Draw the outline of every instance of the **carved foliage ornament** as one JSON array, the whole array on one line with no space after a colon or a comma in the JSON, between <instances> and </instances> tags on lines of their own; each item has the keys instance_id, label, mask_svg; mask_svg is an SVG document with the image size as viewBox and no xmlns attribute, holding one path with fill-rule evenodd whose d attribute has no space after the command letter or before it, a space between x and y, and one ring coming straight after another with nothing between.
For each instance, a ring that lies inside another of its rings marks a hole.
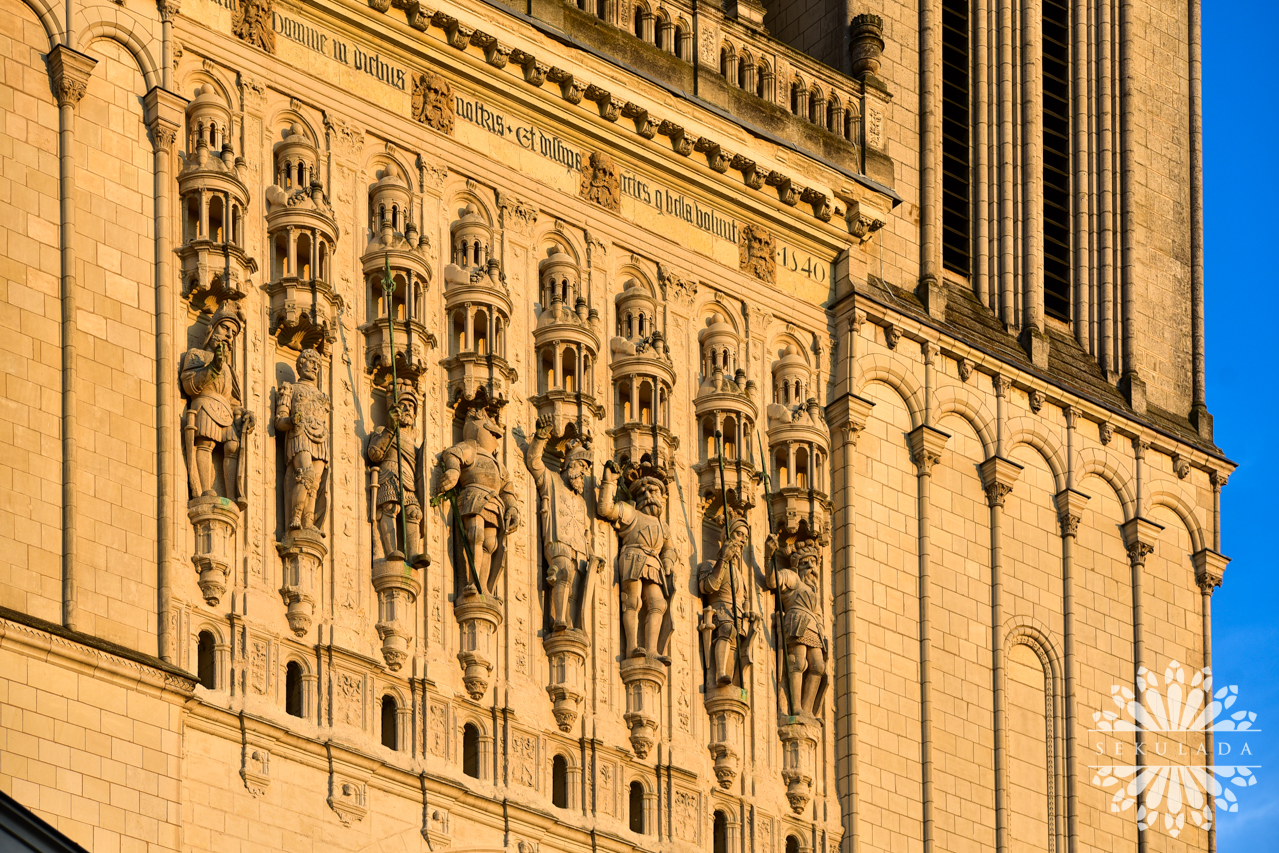
<instances>
[{"instance_id":1,"label":"carved foliage ornament","mask_svg":"<svg viewBox=\"0 0 1279 853\"><path fill-rule=\"evenodd\" d=\"M455 122L455 107L451 84L439 75L429 71L415 77L411 105L413 119L445 134L452 134Z\"/></svg>"}]
</instances>

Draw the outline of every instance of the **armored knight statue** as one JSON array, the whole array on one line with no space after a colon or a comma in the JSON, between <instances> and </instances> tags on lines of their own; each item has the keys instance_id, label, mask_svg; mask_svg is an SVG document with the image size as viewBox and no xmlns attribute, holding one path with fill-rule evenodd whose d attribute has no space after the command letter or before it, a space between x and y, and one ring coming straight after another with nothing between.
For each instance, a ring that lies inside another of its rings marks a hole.
<instances>
[{"instance_id":1,"label":"armored knight statue","mask_svg":"<svg viewBox=\"0 0 1279 853\"><path fill-rule=\"evenodd\" d=\"M377 479L375 518L378 534L374 539L374 559L402 559L420 568L430 563L422 549L421 526L423 515L417 492L420 431L418 425L418 394L414 383L401 381L397 403L388 408L386 426L375 429L368 439L366 455L370 464L376 467ZM399 534L401 514L404 527L403 543Z\"/></svg>"},{"instance_id":2,"label":"armored knight statue","mask_svg":"<svg viewBox=\"0 0 1279 853\"><path fill-rule=\"evenodd\" d=\"M476 406L468 412L463 428L463 440L444 452L442 459L443 475L440 485L440 495L452 492L453 510L459 518L464 538L463 547L468 549L469 591L493 596L504 565L505 540L521 523L519 500L510 476L498 458L499 444L504 429L483 409Z\"/></svg>"},{"instance_id":3,"label":"armored knight statue","mask_svg":"<svg viewBox=\"0 0 1279 853\"><path fill-rule=\"evenodd\" d=\"M730 514L729 532L716 560L705 564L699 572L698 584L705 606L700 627L702 632L708 685L727 686L734 683L745 684L745 677L738 679L739 672L744 672L750 664L749 654L758 616L750 607L746 579L749 569L744 558L750 528L742 517ZM742 652L739 668L738 652L740 648Z\"/></svg>"},{"instance_id":4,"label":"armored knight statue","mask_svg":"<svg viewBox=\"0 0 1279 853\"><path fill-rule=\"evenodd\" d=\"M329 397L318 386L321 355L314 348L305 348L296 359L297 383L282 383L278 391L275 418L276 429L287 435L285 450L292 487L290 494L289 530L314 529L323 521L323 503L320 499L329 452L331 406ZM317 519L317 506L322 508Z\"/></svg>"},{"instance_id":5,"label":"armored knight statue","mask_svg":"<svg viewBox=\"0 0 1279 853\"><path fill-rule=\"evenodd\" d=\"M591 522L584 492L585 479L591 468L591 456L588 444L579 440L567 441L559 478L548 472L543 456L552 433L553 416L545 415L538 419L535 434L525 453L525 463L532 476L539 494L539 511L544 555L548 564L546 581L550 589L550 610L553 632L584 628L583 610L589 589L578 590L579 584L590 577L589 572L601 568L604 562L592 552L590 540Z\"/></svg>"},{"instance_id":6,"label":"armored knight statue","mask_svg":"<svg viewBox=\"0 0 1279 853\"><path fill-rule=\"evenodd\" d=\"M597 515L614 524L620 540L619 567L620 575L622 617L626 657L642 658L650 654L664 663L668 661L661 643L661 631L665 614L674 591L673 569L677 555L668 530L661 517L665 507L666 483L659 470L654 468L640 468L630 487L633 502L615 500L618 471L611 461L606 463L597 496ZM644 645L640 645L638 634L641 610L644 616Z\"/></svg>"},{"instance_id":7,"label":"armored knight statue","mask_svg":"<svg viewBox=\"0 0 1279 853\"><path fill-rule=\"evenodd\" d=\"M233 357L235 339L244 328L244 314L237 301L228 299L212 316L203 346L186 350L180 361L181 386L188 399L182 422L184 456L188 472L191 498L217 497L214 450L220 446L223 458L222 470L225 494L221 496L235 501L242 510L248 505L238 463L242 439L256 426L253 413L244 409Z\"/></svg>"},{"instance_id":8,"label":"armored knight statue","mask_svg":"<svg viewBox=\"0 0 1279 853\"><path fill-rule=\"evenodd\" d=\"M802 540L791 549L780 548L776 534L767 537L765 558L768 566L765 583L766 587L776 590L780 597L783 615L781 635L785 650L785 667L791 716L817 720L827 683L828 642L823 632L823 620L821 607L820 550L816 540ZM789 562L789 567L779 567L778 562Z\"/></svg>"}]
</instances>

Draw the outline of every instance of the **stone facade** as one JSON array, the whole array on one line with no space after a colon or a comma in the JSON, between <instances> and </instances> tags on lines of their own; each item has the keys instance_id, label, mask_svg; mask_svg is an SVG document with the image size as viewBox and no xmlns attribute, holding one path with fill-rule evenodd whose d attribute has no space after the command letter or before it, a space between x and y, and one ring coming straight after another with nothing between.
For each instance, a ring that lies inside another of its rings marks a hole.
<instances>
[{"instance_id":1,"label":"stone facade","mask_svg":"<svg viewBox=\"0 0 1279 853\"><path fill-rule=\"evenodd\" d=\"M995 280L940 276L930 255L929 76L917 70L938 50L913 3L647 3L642 0L335 4L264 0L70 4L0 0L5 59L0 84L0 360L0 787L91 851L154 850L647 850L779 853L879 851L1209 849L1211 832L1189 822L1176 842L1110 809L1109 792L1089 784L1091 714L1144 666L1208 665L1211 590L1221 582L1219 494L1234 466L1214 444L1197 374L1194 195L1197 101L1170 77L1132 100L1127 266L1133 304L1108 316L1122 350L1105 349L1092 317L1040 328L1002 313ZM1123 30L1137 63L1194 71L1194 24L1141 1Z\"/></svg>"}]
</instances>

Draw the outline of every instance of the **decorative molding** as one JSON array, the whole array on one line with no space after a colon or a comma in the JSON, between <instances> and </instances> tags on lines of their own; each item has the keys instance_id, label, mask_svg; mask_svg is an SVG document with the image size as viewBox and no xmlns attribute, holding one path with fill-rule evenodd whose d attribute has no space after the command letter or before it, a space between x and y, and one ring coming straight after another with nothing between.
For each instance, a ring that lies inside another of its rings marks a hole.
<instances>
[{"instance_id":1,"label":"decorative molding","mask_svg":"<svg viewBox=\"0 0 1279 853\"><path fill-rule=\"evenodd\" d=\"M89 56L62 45L57 45L48 51L47 60L48 70L53 79L53 84L59 106L76 108L87 90L87 84L98 62Z\"/></svg>"}]
</instances>

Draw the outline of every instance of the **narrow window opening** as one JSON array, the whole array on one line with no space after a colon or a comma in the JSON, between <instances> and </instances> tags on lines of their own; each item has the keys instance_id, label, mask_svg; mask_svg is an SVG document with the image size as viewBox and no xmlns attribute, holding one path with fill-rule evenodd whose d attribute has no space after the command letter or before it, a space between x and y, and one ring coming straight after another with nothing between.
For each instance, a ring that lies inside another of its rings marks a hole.
<instances>
[{"instance_id":1,"label":"narrow window opening","mask_svg":"<svg viewBox=\"0 0 1279 853\"><path fill-rule=\"evenodd\" d=\"M469 723L463 729L462 757L463 769L464 774L473 778L480 778L480 740L478 727Z\"/></svg>"},{"instance_id":2,"label":"narrow window opening","mask_svg":"<svg viewBox=\"0 0 1279 853\"><path fill-rule=\"evenodd\" d=\"M205 688L211 690L217 689L217 681L215 647L215 639L212 633L208 631L201 631L198 636L197 655L197 665L199 682Z\"/></svg>"},{"instance_id":3,"label":"narrow window opening","mask_svg":"<svg viewBox=\"0 0 1279 853\"><path fill-rule=\"evenodd\" d=\"M291 661L286 666L285 689L285 697L286 713L299 718L304 716L302 667L297 661Z\"/></svg>"},{"instance_id":4,"label":"narrow window opening","mask_svg":"<svg viewBox=\"0 0 1279 853\"><path fill-rule=\"evenodd\" d=\"M629 791L629 827L631 831L638 833L644 833L644 791L643 786L639 781L630 782Z\"/></svg>"},{"instance_id":5,"label":"narrow window opening","mask_svg":"<svg viewBox=\"0 0 1279 853\"><path fill-rule=\"evenodd\" d=\"M1071 129L1069 72L1070 66L1069 36L1070 30L1070 7L1062 0L1045 0L1043 7L1043 154L1044 202L1043 207L1044 235L1044 310L1048 316L1067 322L1071 320L1071 154L1070 143Z\"/></svg>"},{"instance_id":6,"label":"narrow window opening","mask_svg":"<svg viewBox=\"0 0 1279 853\"><path fill-rule=\"evenodd\" d=\"M942 0L942 57L943 61L942 150L943 169L942 258L944 268L960 275L971 275L970 155L969 0Z\"/></svg>"},{"instance_id":7,"label":"narrow window opening","mask_svg":"<svg viewBox=\"0 0 1279 853\"><path fill-rule=\"evenodd\" d=\"M800 846L798 837L794 835L788 835L786 839L785 848L785 853L799 853Z\"/></svg>"},{"instance_id":8,"label":"narrow window opening","mask_svg":"<svg viewBox=\"0 0 1279 853\"><path fill-rule=\"evenodd\" d=\"M563 809L568 808L568 764L566 758L561 755L557 755L553 758L552 769L552 803L555 807Z\"/></svg>"},{"instance_id":9,"label":"narrow window opening","mask_svg":"<svg viewBox=\"0 0 1279 853\"><path fill-rule=\"evenodd\" d=\"M721 809L714 812L713 825L713 853L728 853L728 843L727 820L725 814Z\"/></svg>"},{"instance_id":10,"label":"narrow window opening","mask_svg":"<svg viewBox=\"0 0 1279 853\"><path fill-rule=\"evenodd\" d=\"M383 746L393 750L398 749L398 703L394 696L388 694L383 696L381 706L381 742Z\"/></svg>"}]
</instances>

